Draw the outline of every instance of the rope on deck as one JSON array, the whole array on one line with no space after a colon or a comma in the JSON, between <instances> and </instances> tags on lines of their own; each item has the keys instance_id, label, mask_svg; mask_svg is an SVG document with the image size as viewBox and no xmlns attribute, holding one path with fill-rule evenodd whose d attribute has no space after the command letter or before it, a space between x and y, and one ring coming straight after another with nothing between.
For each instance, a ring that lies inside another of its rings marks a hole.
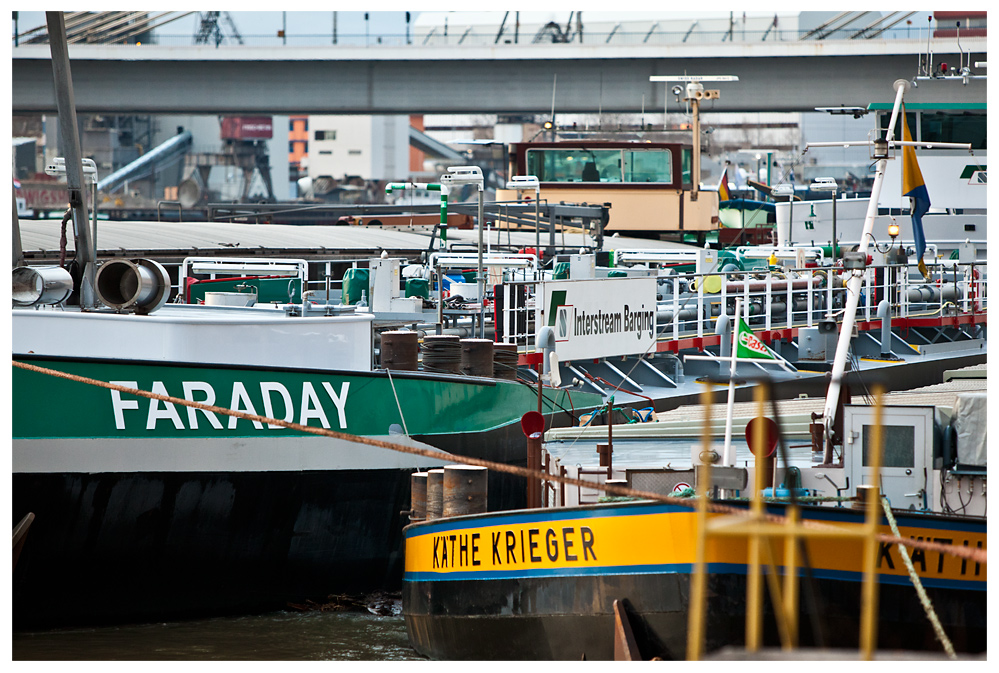
<instances>
[{"instance_id":1,"label":"rope on deck","mask_svg":"<svg viewBox=\"0 0 999 673\"><path fill-rule=\"evenodd\" d=\"M933 607L930 599L927 595L908 553L903 544L898 544L898 549L925 612L932 625L937 638L942 644L949 658L956 659L956 655L952 644L945 632ZM887 497L882 496L881 501L888 522L894 535L900 537L899 531Z\"/></svg>"},{"instance_id":2,"label":"rope on deck","mask_svg":"<svg viewBox=\"0 0 999 673\"><path fill-rule=\"evenodd\" d=\"M626 496L686 507L691 507L691 500L628 488L614 484L603 484L478 458L457 455L442 451L408 446L374 438L344 433L230 409L124 386L12 360L12 366L37 373L151 399L287 428L307 433L386 449L419 456L438 461L474 465L531 479L539 479L603 491L611 495ZM887 544L895 544L947 554L979 563L987 563L987 550L933 542L928 540L903 539L897 535L880 534L875 538ZM749 511L738 507L708 502L708 510L717 513L751 516ZM802 520L797 525L815 529L837 528L817 521ZM787 517L766 513L762 520L774 523L787 523Z\"/></svg>"}]
</instances>

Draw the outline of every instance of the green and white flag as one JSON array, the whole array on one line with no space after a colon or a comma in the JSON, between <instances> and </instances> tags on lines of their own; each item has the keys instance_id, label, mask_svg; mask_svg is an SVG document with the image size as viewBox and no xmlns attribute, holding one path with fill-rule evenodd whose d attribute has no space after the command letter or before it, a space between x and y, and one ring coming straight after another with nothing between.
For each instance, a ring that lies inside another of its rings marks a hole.
<instances>
[{"instance_id":1,"label":"green and white flag","mask_svg":"<svg viewBox=\"0 0 999 673\"><path fill-rule=\"evenodd\" d=\"M736 348L735 357L741 359L754 359L777 360L776 356L755 336L750 328L744 320L740 317L738 323L738 327L736 339Z\"/></svg>"}]
</instances>

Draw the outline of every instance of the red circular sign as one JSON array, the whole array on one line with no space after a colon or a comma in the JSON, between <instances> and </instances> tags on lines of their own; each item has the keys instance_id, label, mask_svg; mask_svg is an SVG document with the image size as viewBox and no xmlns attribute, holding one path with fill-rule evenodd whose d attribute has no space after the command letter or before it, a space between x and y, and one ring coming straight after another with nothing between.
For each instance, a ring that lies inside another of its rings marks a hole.
<instances>
[{"instance_id":1,"label":"red circular sign","mask_svg":"<svg viewBox=\"0 0 999 673\"><path fill-rule=\"evenodd\" d=\"M774 453L778 440L777 424L774 420L764 417L757 417L749 421L746 426L745 433L745 437L748 444L755 454L757 449L753 446L756 435L756 425L762 423L763 425L764 446L766 450L766 456L770 457Z\"/></svg>"},{"instance_id":2,"label":"red circular sign","mask_svg":"<svg viewBox=\"0 0 999 673\"><path fill-rule=\"evenodd\" d=\"M522 430L526 437L530 437L535 434L543 432L545 423L543 415L536 411L529 411L522 416L521 422Z\"/></svg>"}]
</instances>

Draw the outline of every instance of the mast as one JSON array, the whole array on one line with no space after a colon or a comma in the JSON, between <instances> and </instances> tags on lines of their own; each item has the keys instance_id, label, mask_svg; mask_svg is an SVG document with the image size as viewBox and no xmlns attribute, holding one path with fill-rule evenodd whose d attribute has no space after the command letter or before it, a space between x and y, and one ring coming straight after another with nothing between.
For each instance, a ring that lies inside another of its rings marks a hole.
<instances>
[{"instance_id":1,"label":"mast","mask_svg":"<svg viewBox=\"0 0 999 673\"><path fill-rule=\"evenodd\" d=\"M62 140L70 205L73 216L76 256L82 272L80 287L80 306L85 309L95 307L96 252L89 227L87 207L83 189L84 181L75 103L69 59L64 16L62 12L46 12L46 19L50 41L50 49L58 115L60 136Z\"/></svg>"},{"instance_id":2,"label":"mast","mask_svg":"<svg viewBox=\"0 0 999 673\"><path fill-rule=\"evenodd\" d=\"M863 281L863 270L851 270L847 284L847 300L836 349L823 413L826 441L825 463L831 463L831 434L853 332ZM910 87L908 80L900 79L893 83L896 95L889 124L884 136L874 141L873 157L877 160L876 173L859 246L858 252L866 266L868 244L872 237L874 221L878 211L879 196L883 185L890 147L905 145L919 146L927 143L894 140L894 129L898 119L903 97ZM963 143L931 143L933 147L970 149L970 145ZM812 143L808 146L837 146L843 143Z\"/></svg>"},{"instance_id":3,"label":"mast","mask_svg":"<svg viewBox=\"0 0 999 673\"><path fill-rule=\"evenodd\" d=\"M851 341L864 274L851 271L847 284L847 299L834 358L830 382L827 392L823 413L827 449L826 462L831 462L831 433ZM892 113L886 135L875 142L876 172L858 251L864 260L866 260L868 241L873 231L874 221L878 211L878 203L884 180L888 157L888 138L892 138L904 93L909 89L909 82L899 79L893 84L896 94Z\"/></svg>"}]
</instances>

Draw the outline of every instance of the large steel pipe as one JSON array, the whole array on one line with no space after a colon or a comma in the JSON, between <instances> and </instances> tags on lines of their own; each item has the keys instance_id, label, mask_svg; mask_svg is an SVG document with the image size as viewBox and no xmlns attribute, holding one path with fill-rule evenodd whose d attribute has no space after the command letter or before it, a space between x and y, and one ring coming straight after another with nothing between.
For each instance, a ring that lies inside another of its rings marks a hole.
<instances>
[{"instance_id":1,"label":"large steel pipe","mask_svg":"<svg viewBox=\"0 0 999 673\"><path fill-rule=\"evenodd\" d=\"M97 295L101 302L118 310L128 310L133 309L138 313L148 313L161 307L168 300L171 286L168 273L162 265L152 260L144 259L135 260L111 260L103 264L98 271L96 277Z\"/></svg>"},{"instance_id":2,"label":"large steel pipe","mask_svg":"<svg viewBox=\"0 0 999 673\"><path fill-rule=\"evenodd\" d=\"M954 302L964 298L964 288L950 284L944 284L940 287L929 285L923 285L909 288L907 295L908 303L929 303Z\"/></svg>"}]
</instances>

